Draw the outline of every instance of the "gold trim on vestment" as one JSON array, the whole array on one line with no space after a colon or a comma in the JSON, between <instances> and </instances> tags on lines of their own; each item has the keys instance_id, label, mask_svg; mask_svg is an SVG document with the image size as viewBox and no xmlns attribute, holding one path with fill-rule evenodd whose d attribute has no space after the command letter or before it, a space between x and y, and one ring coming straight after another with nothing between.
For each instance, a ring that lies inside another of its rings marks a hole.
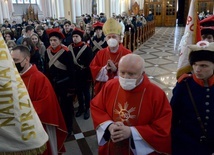
<instances>
[{"instance_id":1,"label":"gold trim on vestment","mask_svg":"<svg viewBox=\"0 0 214 155\"><path fill-rule=\"evenodd\" d=\"M45 144L38 148L37 148L30 150L21 151L15 152L0 152L0 155L37 155L41 154L47 149L46 144L45 142Z\"/></svg>"}]
</instances>

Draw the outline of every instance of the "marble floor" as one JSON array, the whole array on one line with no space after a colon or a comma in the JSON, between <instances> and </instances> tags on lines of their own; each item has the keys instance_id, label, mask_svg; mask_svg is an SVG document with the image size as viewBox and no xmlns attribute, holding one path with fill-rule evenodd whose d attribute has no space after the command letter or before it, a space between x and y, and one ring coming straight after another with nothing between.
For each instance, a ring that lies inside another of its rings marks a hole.
<instances>
[{"instance_id":1,"label":"marble floor","mask_svg":"<svg viewBox=\"0 0 214 155\"><path fill-rule=\"evenodd\" d=\"M169 100L172 95L172 90L176 82L176 75L177 65L179 54L177 50L178 45L182 36L184 32L184 27L159 27L155 29L155 34L148 40L137 49L134 53L138 54L144 58L146 63L146 73L152 82L156 84L164 90ZM67 140L65 144L67 152L63 155L97 155L98 146L97 145L96 134L94 130L93 131L92 119L84 120L83 117L75 118L74 123L74 134L70 136Z\"/></svg>"}]
</instances>

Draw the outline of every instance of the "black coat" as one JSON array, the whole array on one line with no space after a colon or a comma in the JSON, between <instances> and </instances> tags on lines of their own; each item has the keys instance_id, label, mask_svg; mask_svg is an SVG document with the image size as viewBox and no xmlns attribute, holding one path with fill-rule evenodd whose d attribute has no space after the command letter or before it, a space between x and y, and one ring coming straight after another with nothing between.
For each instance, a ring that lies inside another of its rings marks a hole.
<instances>
[{"instance_id":1,"label":"black coat","mask_svg":"<svg viewBox=\"0 0 214 155\"><path fill-rule=\"evenodd\" d=\"M213 83L210 87L205 87L200 85L191 77L181 82L176 84L176 86L173 91L173 95L171 100L171 104L173 112L172 123L172 155L209 155L214 152L214 94L214 87ZM199 121L197 120L197 116L195 111L187 89L186 82L187 82L189 86L197 108L202 121L206 131L207 137L213 141L209 144L201 143L200 138L203 134L203 130L201 129Z\"/></svg>"},{"instance_id":2,"label":"black coat","mask_svg":"<svg viewBox=\"0 0 214 155\"><path fill-rule=\"evenodd\" d=\"M60 57L57 60L61 63L66 66L67 69L65 70L58 68L54 65L50 66L50 68L48 64L50 60L48 56L48 52L50 52L54 55L57 54L52 52L48 49L47 48L47 52L45 54L45 60L47 68L46 70L46 74L50 80L55 89L57 88L62 89L74 89L74 65L72 55L70 51L68 50L66 51L65 49L64 51Z\"/></svg>"},{"instance_id":3,"label":"black coat","mask_svg":"<svg viewBox=\"0 0 214 155\"><path fill-rule=\"evenodd\" d=\"M92 52L91 48L87 45L86 49L85 49L81 55L77 60L78 64L84 67L84 68L79 67L78 65L74 65L75 71L75 83L76 87L84 87L84 85L85 85L89 82L90 82L92 78L89 66L92 60ZM76 57L80 50L85 44L86 46L86 44L82 42L80 45L76 46L74 44L70 44L72 45L75 56ZM69 46L69 50L71 47L72 46Z\"/></svg>"}]
</instances>

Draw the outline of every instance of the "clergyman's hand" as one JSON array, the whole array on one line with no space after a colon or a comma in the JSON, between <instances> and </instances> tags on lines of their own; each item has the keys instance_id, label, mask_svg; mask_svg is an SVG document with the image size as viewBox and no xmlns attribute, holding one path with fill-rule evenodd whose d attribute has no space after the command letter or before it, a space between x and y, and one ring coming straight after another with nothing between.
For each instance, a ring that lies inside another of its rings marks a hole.
<instances>
[{"instance_id":1,"label":"clergyman's hand","mask_svg":"<svg viewBox=\"0 0 214 155\"><path fill-rule=\"evenodd\" d=\"M129 126L125 126L125 125L120 126L116 125L116 126L114 125L113 127L113 124L111 129L110 127L110 131L109 129L111 136L111 138L113 142L118 142L126 139L130 137L131 137L131 130Z\"/></svg>"},{"instance_id":2,"label":"clergyman's hand","mask_svg":"<svg viewBox=\"0 0 214 155\"><path fill-rule=\"evenodd\" d=\"M112 60L108 60L107 63L107 70L111 70L112 72L116 72L117 71L117 67L115 65Z\"/></svg>"}]
</instances>

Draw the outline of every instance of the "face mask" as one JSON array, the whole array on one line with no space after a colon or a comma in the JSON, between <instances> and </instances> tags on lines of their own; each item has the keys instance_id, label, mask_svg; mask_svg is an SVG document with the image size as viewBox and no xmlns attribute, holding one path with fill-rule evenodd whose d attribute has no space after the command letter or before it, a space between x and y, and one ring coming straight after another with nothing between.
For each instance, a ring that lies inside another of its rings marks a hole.
<instances>
[{"instance_id":1,"label":"face mask","mask_svg":"<svg viewBox=\"0 0 214 155\"><path fill-rule=\"evenodd\" d=\"M116 47L118 45L118 41L116 39L110 38L107 42L108 46L111 47Z\"/></svg>"},{"instance_id":2,"label":"face mask","mask_svg":"<svg viewBox=\"0 0 214 155\"><path fill-rule=\"evenodd\" d=\"M119 77L119 82L121 86L124 90L131 90L135 88L136 87L136 83L137 79L127 79L120 76Z\"/></svg>"},{"instance_id":3,"label":"face mask","mask_svg":"<svg viewBox=\"0 0 214 155\"><path fill-rule=\"evenodd\" d=\"M17 63L15 63L17 69L19 73L25 68L21 66L21 62Z\"/></svg>"},{"instance_id":4,"label":"face mask","mask_svg":"<svg viewBox=\"0 0 214 155\"><path fill-rule=\"evenodd\" d=\"M17 69L19 73L23 70L25 65L22 67L21 64L25 59L25 57L21 62L17 63L15 63Z\"/></svg>"}]
</instances>

